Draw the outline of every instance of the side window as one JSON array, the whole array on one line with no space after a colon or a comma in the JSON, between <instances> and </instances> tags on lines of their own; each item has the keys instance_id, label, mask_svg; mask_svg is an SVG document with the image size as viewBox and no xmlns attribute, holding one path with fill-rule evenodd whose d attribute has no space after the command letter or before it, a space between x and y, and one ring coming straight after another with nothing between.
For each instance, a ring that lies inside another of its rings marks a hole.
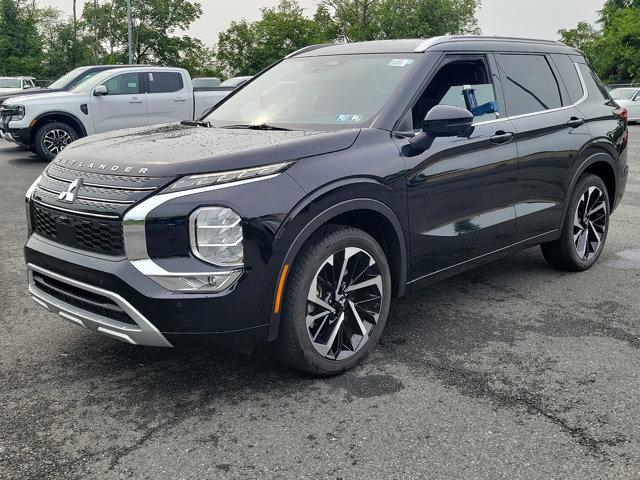
<instances>
[{"instance_id":1,"label":"side window","mask_svg":"<svg viewBox=\"0 0 640 480\"><path fill-rule=\"evenodd\" d=\"M512 116L544 111L561 107L562 104L558 82L545 56L538 55L499 54L497 58L501 73L508 114Z\"/></svg>"},{"instance_id":2,"label":"side window","mask_svg":"<svg viewBox=\"0 0 640 480\"><path fill-rule=\"evenodd\" d=\"M600 100L610 101L610 96L607 91L598 78L588 65L581 63L578 64L586 84L589 97L593 97Z\"/></svg>"},{"instance_id":3,"label":"side window","mask_svg":"<svg viewBox=\"0 0 640 480\"><path fill-rule=\"evenodd\" d=\"M495 120L498 116L499 107L496 102L496 96L486 62L478 57L456 60L442 66L416 103L398 127L400 131L419 130L427 113L436 105L449 105L467 109L473 112L476 117L475 123L490 120ZM468 104L470 91L477 107Z\"/></svg>"},{"instance_id":4,"label":"side window","mask_svg":"<svg viewBox=\"0 0 640 480\"><path fill-rule=\"evenodd\" d=\"M170 93L177 92L183 89L184 85L181 74L177 72L150 72L147 73L149 85L149 93Z\"/></svg>"},{"instance_id":5,"label":"side window","mask_svg":"<svg viewBox=\"0 0 640 480\"><path fill-rule=\"evenodd\" d=\"M563 80L568 92L572 104L577 103L584 95L583 86L577 71L576 65L568 55L553 54L552 58Z\"/></svg>"},{"instance_id":6,"label":"side window","mask_svg":"<svg viewBox=\"0 0 640 480\"><path fill-rule=\"evenodd\" d=\"M107 87L109 95L118 95L137 94L141 92L138 73L127 73L118 75L104 82L103 85Z\"/></svg>"}]
</instances>

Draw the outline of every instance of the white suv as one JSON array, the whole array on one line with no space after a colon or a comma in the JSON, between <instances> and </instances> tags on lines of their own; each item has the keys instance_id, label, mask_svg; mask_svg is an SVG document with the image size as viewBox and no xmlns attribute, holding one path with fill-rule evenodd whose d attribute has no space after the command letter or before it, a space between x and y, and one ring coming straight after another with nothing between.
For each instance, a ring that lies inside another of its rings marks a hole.
<instances>
[{"instance_id":1,"label":"white suv","mask_svg":"<svg viewBox=\"0 0 640 480\"><path fill-rule=\"evenodd\" d=\"M184 69L157 67L133 67L104 71L84 81L68 92L57 92L34 96L20 96L7 99L0 109L0 137L28 148L43 159L51 160L70 143L85 136L114 130L155 124L197 119L230 92L194 92L190 74Z\"/></svg>"}]
</instances>

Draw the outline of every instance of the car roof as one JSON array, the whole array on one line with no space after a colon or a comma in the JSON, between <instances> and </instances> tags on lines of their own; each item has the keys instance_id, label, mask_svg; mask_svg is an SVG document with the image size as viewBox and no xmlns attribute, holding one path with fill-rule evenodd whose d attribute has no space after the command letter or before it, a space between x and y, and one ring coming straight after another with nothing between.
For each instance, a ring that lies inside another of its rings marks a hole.
<instances>
[{"instance_id":1,"label":"car roof","mask_svg":"<svg viewBox=\"0 0 640 480\"><path fill-rule=\"evenodd\" d=\"M505 51L528 52L561 53L574 55L582 53L578 50L557 41L523 38L484 36L442 36L426 39L379 40L375 41L337 44L326 44L309 46L292 53L288 57L301 56L312 56L387 53L423 53L429 51L465 50L470 51Z\"/></svg>"}]
</instances>

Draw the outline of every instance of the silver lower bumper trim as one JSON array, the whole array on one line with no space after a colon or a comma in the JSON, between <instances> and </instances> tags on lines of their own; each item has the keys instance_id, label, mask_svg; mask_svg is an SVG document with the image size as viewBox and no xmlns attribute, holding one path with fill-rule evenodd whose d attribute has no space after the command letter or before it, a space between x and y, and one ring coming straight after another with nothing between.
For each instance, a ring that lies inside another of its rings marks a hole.
<instances>
[{"instance_id":1,"label":"silver lower bumper trim","mask_svg":"<svg viewBox=\"0 0 640 480\"><path fill-rule=\"evenodd\" d=\"M128 302L120 296L112 292L77 281L60 275L32 264L27 265L29 289L34 301L48 310L59 315L67 321L121 341L137 345L165 347L172 347L171 343L163 336L161 332ZM135 325L117 321L77 307L51 295L39 288L34 279L34 271L79 289L108 298L117 304L134 321Z\"/></svg>"},{"instance_id":2,"label":"silver lower bumper trim","mask_svg":"<svg viewBox=\"0 0 640 480\"><path fill-rule=\"evenodd\" d=\"M1 138L10 142L15 143L15 141L13 137L10 133L6 132L7 133L0 131L0 138Z\"/></svg>"}]
</instances>

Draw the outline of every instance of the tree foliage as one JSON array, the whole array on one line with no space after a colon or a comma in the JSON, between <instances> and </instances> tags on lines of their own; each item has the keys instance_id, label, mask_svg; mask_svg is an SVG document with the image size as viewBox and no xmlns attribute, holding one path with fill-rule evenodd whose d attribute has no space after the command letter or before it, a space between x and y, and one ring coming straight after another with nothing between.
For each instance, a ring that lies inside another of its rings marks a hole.
<instances>
[{"instance_id":1,"label":"tree foliage","mask_svg":"<svg viewBox=\"0 0 640 480\"><path fill-rule=\"evenodd\" d=\"M563 30L559 32L563 42L582 50L594 68L602 79L610 83L640 81L640 0L608 0L600 13L599 28L582 22L572 29Z\"/></svg>"},{"instance_id":2,"label":"tree foliage","mask_svg":"<svg viewBox=\"0 0 640 480\"><path fill-rule=\"evenodd\" d=\"M321 0L313 16L308 18L296 0L282 0L277 7L262 9L262 18L256 22L237 21L219 35L217 58L222 70L229 75L247 75L254 74L291 52L309 45L320 43L345 42L402 38L420 38L448 34L479 33L475 13L479 0Z\"/></svg>"},{"instance_id":3,"label":"tree foliage","mask_svg":"<svg viewBox=\"0 0 640 480\"><path fill-rule=\"evenodd\" d=\"M42 49L42 42L37 30L37 10L32 3L22 0L0 0L0 60L2 64L2 72L6 75L20 75L31 72L40 72L40 53Z\"/></svg>"}]
</instances>

